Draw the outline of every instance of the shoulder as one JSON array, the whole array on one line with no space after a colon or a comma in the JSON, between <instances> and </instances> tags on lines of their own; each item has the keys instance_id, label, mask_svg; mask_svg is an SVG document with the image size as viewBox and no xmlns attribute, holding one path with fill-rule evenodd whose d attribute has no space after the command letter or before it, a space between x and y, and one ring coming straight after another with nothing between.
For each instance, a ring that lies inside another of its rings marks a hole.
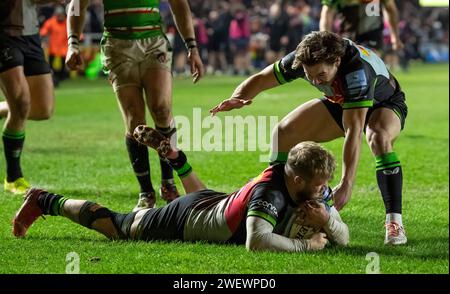
<instances>
[{"instance_id":1,"label":"shoulder","mask_svg":"<svg viewBox=\"0 0 450 294\"><path fill-rule=\"evenodd\" d=\"M305 74L302 66L297 69L293 69L292 66L294 62L295 58L295 51L293 51L285 56L280 60L274 63L274 73L279 83L282 84L293 81L294 80L298 78L302 78L306 75Z\"/></svg>"}]
</instances>

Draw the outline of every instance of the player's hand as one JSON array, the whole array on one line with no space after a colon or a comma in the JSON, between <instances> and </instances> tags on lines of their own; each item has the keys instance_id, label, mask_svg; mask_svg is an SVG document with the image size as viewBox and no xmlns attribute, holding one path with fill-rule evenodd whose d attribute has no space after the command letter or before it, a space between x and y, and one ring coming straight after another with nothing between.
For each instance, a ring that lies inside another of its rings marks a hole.
<instances>
[{"instance_id":1,"label":"player's hand","mask_svg":"<svg viewBox=\"0 0 450 294\"><path fill-rule=\"evenodd\" d=\"M252 100L247 100L234 98L230 98L223 101L218 105L211 109L210 110L211 115L213 116L217 113L223 111L229 111L233 109L237 109L241 108L246 105L250 105L252 102Z\"/></svg>"},{"instance_id":2,"label":"player's hand","mask_svg":"<svg viewBox=\"0 0 450 294\"><path fill-rule=\"evenodd\" d=\"M328 241L326 238L326 234L324 233L318 232L320 233L314 233L308 241L309 241L310 247L309 249L313 251L320 250L321 250L325 247L328 242Z\"/></svg>"},{"instance_id":3,"label":"player's hand","mask_svg":"<svg viewBox=\"0 0 450 294\"><path fill-rule=\"evenodd\" d=\"M303 205L302 205L305 212L305 215L303 223L304 225L316 228L322 228L328 221L330 217L330 216L325 207L325 204L320 202L316 200L309 200Z\"/></svg>"},{"instance_id":4,"label":"player's hand","mask_svg":"<svg viewBox=\"0 0 450 294\"><path fill-rule=\"evenodd\" d=\"M193 78L193 82L196 83L197 82L203 77L204 73L204 67L199 54L198 48L192 48L188 50L188 61L190 65L190 70Z\"/></svg>"},{"instance_id":5,"label":"player's hand","mask_svg":"<svg viewBox=\"0 0 450 294\"><path fill-rule=\"evenodd\" d=\"M402 43L400 39L394 36L395 37L391 37L392 49L395 51L399 51L403 49L404 48L404 44Z\"/></svg>"},{"instance_id":6,"label":"player's hand","mask_svg":"<svg viewBox=\"0 0 450 294\"><path fill-rule=\"evenodd\" d=\"M66 61L65 62L67 66L70 70L77 70L82 69L84 64L83 59L81 55L81 53L79 49L69 47L66 57Z\"/></svg>"},{"instance_id":7,"label":"player's hand","mask_svg":"<svg viewBox=\"0 0 450 294\"><path fill-rule=\"evenodd\" d=\"M341 182L333 189L333 196L334 206L339 212L350 200L352 191L352 187Z\"/></svg>"}]
</instances>

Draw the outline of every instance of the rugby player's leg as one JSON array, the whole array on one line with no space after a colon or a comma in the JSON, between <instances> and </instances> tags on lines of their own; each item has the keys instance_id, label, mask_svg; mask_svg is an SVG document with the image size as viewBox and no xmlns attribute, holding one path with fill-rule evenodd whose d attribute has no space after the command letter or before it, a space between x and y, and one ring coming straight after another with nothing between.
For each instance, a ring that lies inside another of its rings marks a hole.
<instances>
[{"instance_id":1,"label":"rugby player's leg","mask_svg":"<svg viewBox=\"0 0 450 294\"><path fill-rule=\"evenodd\" d=\"M52 115L54 110L54 104L55 100L53 88L53 83L51 73L46 74L29 76L26 77L29 86L31 98L31 105L29 114L27 119L34 120L45 120L49 119Z\"/></svg>"},{"instance_id":2,"label":"rugby player's leg","mask_svg":"<svg viewBox=\"0 0 450 294\"><path fill-rule=\"evenodd\" d=\"M135 214L119 214L97 204L86 200L73 200L60 195L48 192L40 189L32 188L27 193L25 197L24 202L19 210L16 214L13 220L13 234L17 237L24 237L29 227L42 215L61 216L65 217L80 225L93 229L111 239L125 239L130 238L129 234L129 230Z\"/></svg>"},{"instance_id":3,"label":"rugby player's leg","mask_svg":"<svg viewBox=\"0 0 450 294\"><path fill-rule=\"evenodd\" d=\"M115 89L116 94L125 125L125 141L130 161L136 177L140 186L140 192L138 204L135 208L135 210L142 208L149 208L154 207L156 201L155 194L151 179L149 158L147 146L141 144L136 141L132 135L135 127L142 124L145 124L145 104L141 87L133 85L126 86L124 85Z\"/></svg>"},{"instance_id":4,"label":"rugby player's leg","mask_svg":"<svg viewBox=\"0 0 450 294\"><path fill-rule=\"evenodd\" d=\"M326 142L344 136L344 133L328 110L324 103L320 99L315 99L302 104L282 119L274 130L272 136L271 163L284 162L287 160L287 155L289 150L298 143L305 141Z\"/></svg>"},{"instance_id":5,"label":"rugby player's leg","mask_svg":"<svg viewBox=\"0 0 450 294\"><path fill-rule=\"evenodd\" d=\"M189 193L202 190L206 188L204 185L193 171L191 165L187 162L187 158L183 151L172 146L170 140L155 130L147 126L142 125L135 128L134 135L137 141L158 151L159 155L166 160L177 173L181 181L186 193Z\"/></svg>"},{"instance_id":6,"label":"rugby player's leg","mask_svg":"<svg viewBox=\"0 0 450 294\"><path fill-rule=\"evenodd\" d=\"M2 101L1 103L0 101L0 118L4 118L7 117L9 110L9 109L8 105L6 101Z\"/></svg>"},{"instance_id":7,"label":"rugby player's leg","mask_svg":"<svg viewBox=\"0 0 450 294\"><path fill-rule=\"evenodd\" d=\"M395 245L407 243L402 221L402 179L403 181L402 168L399 160L393 149L394 140L399 136L401 129L401 122L399 117L392 109L381 107L373 111L370 115L366 129L366 138L370 148L376 160L376 175L379 188L382 195L386 211L386 226L387 226L385 243Z\"/></svg>"},{"instance_id":8,"label":"rugby player's leg","mask_svg":"<svg viewBox=\"0 0 450 294\"><path fill-rule=\"evenodd\" d=\"M29 112L28 117L29 120L36 120L36 121L49 119L52 116L54 108L54 97L53 84L51 74L42 74L44 75L27 76L26 79L28 83L30 95L31 96L30 103L31 103ZM6 101L0 103L0 117L5 117L8 115L9 109L8 105Z\"/></svg>"},{"instance_id":9,"label":"rugby player's leg","mask_svg":"<svg viewBox=\"0 0 450 294\"><path fill-rule=\"evenodd\" d=\"M172 76L170 71L163 67L151 67L146 70L142 77L142 82L145 88L147 104L154 122L156 130L171 140L173 146L175 146L177 141L175 124L174 124L172 112ZM173 169L164 158L160 157L161 177L161 185L160 194L163 199L168 203L179 197L179 193L174 182L173 175Z\"/></svg>"},{"instance_id":10,"label":"rugby player's leg","mask_svg":"<svg viewBox=\"0 0 450 294\"><path fill-rule=\"evenodd\" d=\"M23 148L25 137L25 124L30 108L30 94L28 85L24 73L23 66L17 66L0 73L1 87L6 99L9 109L4 126L2 136L7 169L6 172L6 177L4 185L5 190L17 194L23 194L30 186L23 178L20 162L21 153Z\"/></svg>"}]
</instances>

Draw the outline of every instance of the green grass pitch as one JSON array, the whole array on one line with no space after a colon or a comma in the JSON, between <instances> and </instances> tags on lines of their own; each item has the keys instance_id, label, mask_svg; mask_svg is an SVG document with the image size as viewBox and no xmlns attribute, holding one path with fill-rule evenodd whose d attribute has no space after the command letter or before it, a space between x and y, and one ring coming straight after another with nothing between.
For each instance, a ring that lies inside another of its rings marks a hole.
<instances>
[{"instance_id":1,"label":"green grass pitch","mask_svg":"<svg viewBox=\"0 0 450 294\"><path fill-rule=\"evenodd\" d=\"M409 241L406 246L392 248L384 246L384 210L375 179L375 163L364 141L353 198L342 212L342 216L349 226L351 241L349 248L328 248L322 252L297 254L279 253L250 253L242 246L195 243L138 242L110 241L99 234L77 225L61 217L49 217L45 220L39 219L31 228L25 239L17 240L11 235L11 219L21 204L21 197L0 192L0 273L66 273L66 257L69 252L75 252L80 256L80 273L353 273L365 273L370 264L365 256L372 251L379 255L380 273L449 273L449 94L448 65L413 66L410 72L396 74L407 96L409 111L405 129L396 143L395 149L404 168L404 221ZM92 82L83 80L67 81L56 92L56 111L52 120L41 122L28 122L25 147L22 159L24 174L32 184L74 198L96 201L116 211L125 212L131 210L137 200L138 186L132 172L125 148L123 122L112 91L106 80L101 79ZM230 192L240 187L250 178L258 174L267 164L259 162L259 152L219 152L189 151L188 155L195 170L211 189ZM192 117L192 107L202 108L202 116L208 116L208 109L229 95L242 78L220 77L207 77L194 87L189 80L176 78L174 84L174 114ZM261 94L251 106L225 115L277 115L280 119L299 104L321 94L301 80ZM157 188L160 176L156 153L151 151L152 179ZM342 139L325 144L332 151L340 163ZM2 155L0 177L4 179L4 160ZM339 166L333 184L340 178ZM158 199L158 206L165 204Z\"/></svg>"}]
</instances>

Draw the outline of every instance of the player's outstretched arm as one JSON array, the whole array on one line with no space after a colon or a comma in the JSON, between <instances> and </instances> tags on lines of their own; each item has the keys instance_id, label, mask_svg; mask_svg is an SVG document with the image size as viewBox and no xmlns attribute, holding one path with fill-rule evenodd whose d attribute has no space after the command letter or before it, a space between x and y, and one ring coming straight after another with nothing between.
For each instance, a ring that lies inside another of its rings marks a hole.
<instances>
[{"instance_id":1,"label":"player's outstretched arm","mask_svg":"<svg viewBox=\"0 0 450 294\"><path fill-rule=\"evenodd\" d=\"M276 78L274 74L274 64L268 66L261 71L251 76L242 82L234 91L230 98L223 101L219 104L210 110L210 114L214 115L219 112L224 111L229 111L233 109L237 109L241 108L246 105L251 105L252 99L260 93L266 90L280 85Z\"/></svg>"},{"instance_id":2,"label":"player's outstretched arm","mask_svg":"<svg viewBox=\"0 0 450 294\"><path fill-rule=\"evenodd\" d=\"M67 30L68 36L68 50L66 58L66 64L68 68L72 70L76 70L81 69L83 65L83 61L79 47L79 40L83 30L84 26L86 10L90 0L71 0L68 6Z\"/></svg>"},{"instance_id":3,"label":"player's outstretched arm","mask_svg":"<svg viewBox=\"0 0 450 294\"><path fill-rule=\"evenodd\" d=\"M273 225L260 217L252 216L247 217L246 225L247 233L246 246L247 250L252 251L266 250L271 251L298 252L320 250L324 248L328 241L324 233L315 233L311 238L306 240L302 239L292 239L273 233Z\"/></svg>"}]
</instances>

